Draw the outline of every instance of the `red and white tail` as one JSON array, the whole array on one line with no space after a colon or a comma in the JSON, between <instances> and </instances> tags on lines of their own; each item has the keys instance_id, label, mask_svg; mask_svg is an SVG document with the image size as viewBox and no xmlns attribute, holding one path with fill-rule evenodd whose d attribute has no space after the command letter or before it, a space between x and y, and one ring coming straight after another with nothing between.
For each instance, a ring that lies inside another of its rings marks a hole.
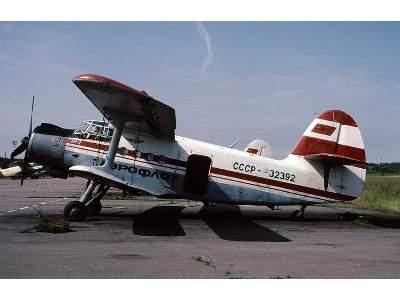
<instances>
[{"instance_id":1,"label":"red and white tail","mask_svg":"<svg viewBox=\"0 0 400 300\"><path fill-rule=\"evenodd\" d=\"M328 192L339 194L341 200L351 200L357 198L361 193L364 186L366 174L366 162L364 145L360 131L356 123L351 116L339 110L330 110L321 114L310 124L297 144L292 151L291 155L301 156L310 161L319 163L313 165L321 175L323 180L323 189Z\"/></svg>"},{"instance_id":2,"label":"red and white tail","mask_svg":"<svg viewBox=\"0 0 400 300\"><path fill-rule=\"evenodd\" d=\"M303 156L308 159L312 159L334 164L346 165L365 166L366 162L365 149L361 133L356 123L351 116L344 112L339 110L330 110L321 114L310 124L297 144L293 149L291 154Z\"/></svg>"}]
</instances>

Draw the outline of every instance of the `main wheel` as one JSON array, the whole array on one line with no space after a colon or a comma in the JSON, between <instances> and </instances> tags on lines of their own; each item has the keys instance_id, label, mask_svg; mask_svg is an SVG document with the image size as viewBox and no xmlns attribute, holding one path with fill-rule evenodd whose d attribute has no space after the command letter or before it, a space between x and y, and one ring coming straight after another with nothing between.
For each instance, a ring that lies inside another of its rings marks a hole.
<instances>
[{"instance_id":1,"label":"main wheel","mask_svg":"<svg viewBox=\"0 0 400 300\"><path fill-rule=\"evenodd\" d=\"M91 203L88 206L93 214L94 215L96 216L99 215L102 209L102 206L100 201L95 201Z\"/></svg>"},{"instance_id":2,"label":"main wheel","mask_svg":"<svg viewBox=\"0 0 400 300\"><path fill-rule=\"evenodd\" d=\"M291 217L291 218L296 220L301 219L305 218L304 217L304 212L300 210L296 210L292 212Z\"/></svg>"},{"instance_id":3,"label":"main wheel","mask_svg":"<svg viewBox=\"0 0 400 300\"><path fill-rule=\"evenodd\" d=\"M64 216L68 221L75 222L79 222L84 221L87 215L87 209L85 205L82 202L78 201L71 201L65 206L64 211Z\"/></svg>"}]
</instances>

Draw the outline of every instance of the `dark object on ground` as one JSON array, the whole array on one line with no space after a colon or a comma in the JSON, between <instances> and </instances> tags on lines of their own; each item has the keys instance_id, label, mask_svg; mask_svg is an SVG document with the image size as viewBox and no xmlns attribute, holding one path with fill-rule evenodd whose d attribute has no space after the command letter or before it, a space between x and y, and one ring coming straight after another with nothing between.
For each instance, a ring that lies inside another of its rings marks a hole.
<instances>
[{"instance_id":1,"label":"dark object on ground","mask_svg":"<svg viewBox=\"0 0 400 300\"><path fill-rule=\"evenodd\" d=\"M38 232L59 233L63 233L72 231L70 228L70 224L62 215L60 216L55 220L49 220L42 212L38 210L37 213L38 223L39 224L32 229L36 229Z\"/></svg>"}]
</instances>

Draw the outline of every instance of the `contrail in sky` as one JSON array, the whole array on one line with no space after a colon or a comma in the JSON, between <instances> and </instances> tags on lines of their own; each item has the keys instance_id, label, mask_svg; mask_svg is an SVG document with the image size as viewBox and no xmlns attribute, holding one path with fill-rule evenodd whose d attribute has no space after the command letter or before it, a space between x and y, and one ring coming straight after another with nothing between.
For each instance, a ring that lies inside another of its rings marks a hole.
<instances>
[{"instance_id":1,"label":"contrail in sky","mask_svg":"<svg viewBox=\"0 0 400 300\"><path fill-rule=\"evenodd\" d=\"M207 54L203 62L201 70L201 77L203 77L208 69L210 67L213 62L214 58L214 53L213 55L211 40L209 34L206 29L203 23L201 22L196 22L197 28L197 30L200 36L204 41L206 45L207 50Z\"/></svg>"}]
</instances>

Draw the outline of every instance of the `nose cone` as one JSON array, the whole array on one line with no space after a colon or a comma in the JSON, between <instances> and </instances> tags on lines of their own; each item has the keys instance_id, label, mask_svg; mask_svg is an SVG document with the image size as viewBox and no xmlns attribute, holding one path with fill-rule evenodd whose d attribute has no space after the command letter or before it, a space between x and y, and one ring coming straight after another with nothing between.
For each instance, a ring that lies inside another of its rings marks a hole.
<instances>
[{"instance_id":1,"label":"nose cone","mask_svg":"<svg viewBox=\"0 0 400 300\"><path fill-rule=\"evenodd\" d=\"M63 169L64 151L66 141L66 137L36 133L32 133L31 137L29 142L28 151L29 160L59 169Z\"/></svg>"}]
</instances>

